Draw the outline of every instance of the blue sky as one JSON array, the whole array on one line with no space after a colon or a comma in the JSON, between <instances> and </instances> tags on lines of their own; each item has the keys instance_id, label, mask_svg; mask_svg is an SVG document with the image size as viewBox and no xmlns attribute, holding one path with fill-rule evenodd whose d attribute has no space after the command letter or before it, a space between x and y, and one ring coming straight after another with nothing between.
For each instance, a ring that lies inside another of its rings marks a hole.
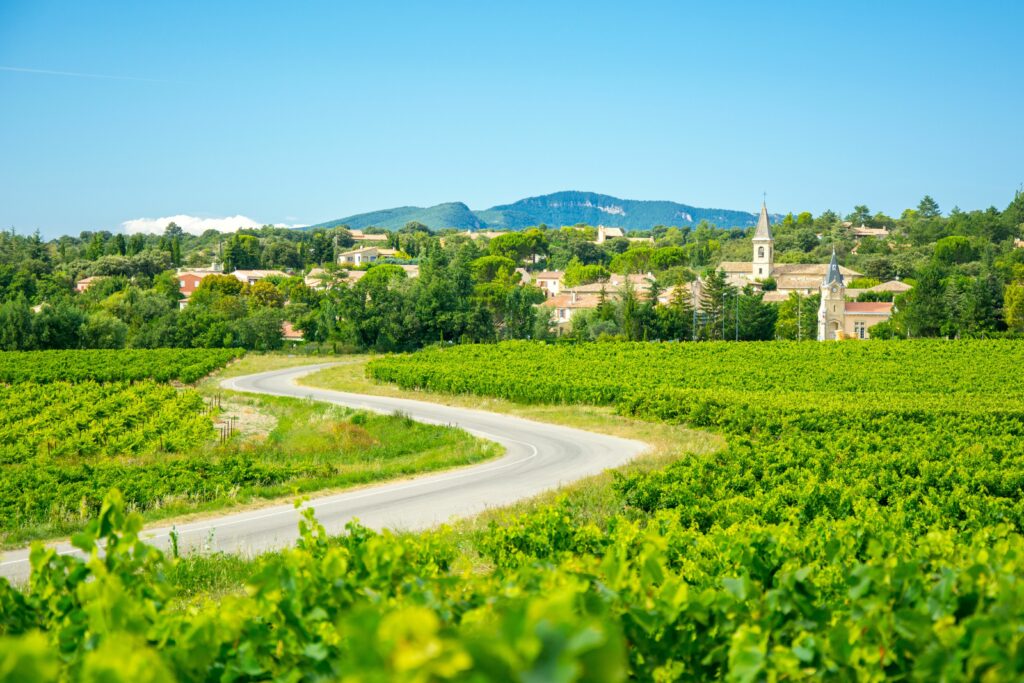
<instances>
[{"instance_id":1,"label":"blue sky","mask_svg":"<svg viewBox=\"0 0 1024 683\"><path fill-rule=\"evenodd\" d=\"M463 201L475 209L564 189L590 190L633 199L669 199L699 206L755 210L765 190L771 211L849 211L855 203L896 214L929 192L944 209L1004 207L1024 180L1024 44L1019 39L1024 2L515 2L94 3L0 0L0 227L53 235L91 229L119 230L125 221L182 214L209 218L242 215L261 223L305 224L391 206Z\"/></svg>"}]
</instances>

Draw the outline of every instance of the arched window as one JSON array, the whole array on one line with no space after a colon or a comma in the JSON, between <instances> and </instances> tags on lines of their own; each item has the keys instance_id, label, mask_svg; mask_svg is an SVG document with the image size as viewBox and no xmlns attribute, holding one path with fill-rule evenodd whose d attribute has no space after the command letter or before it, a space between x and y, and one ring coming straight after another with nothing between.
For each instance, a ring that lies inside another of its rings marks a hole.
<instances>
[{"instance_id":1,"label":"arched window","mask_svg":"<svg viewBox=\"0 0 1024 683\"><path fill-rule=\"evenodd\" d=\"M759 245L758 250L758 258L764 258L764 247Z\"/></svg>"}]
</instances>

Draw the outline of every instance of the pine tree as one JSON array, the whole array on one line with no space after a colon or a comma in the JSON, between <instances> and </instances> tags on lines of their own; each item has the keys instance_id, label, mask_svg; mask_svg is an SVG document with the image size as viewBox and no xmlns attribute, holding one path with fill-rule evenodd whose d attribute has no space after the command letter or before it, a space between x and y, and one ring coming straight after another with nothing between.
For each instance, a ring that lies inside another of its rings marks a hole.
<instances>
[{"instance_id":1,"label":"pine tree","mask_svg":"<svg viewBox=\"0 0 1024 683\"><path fill-rule=\"evenodd\" d=\"M703 316L702 339L723 339L727 337L725 327L725 323L727 315L727 306L734 294L734 288L728 284L724 270L711 271L704 279L700 304L700 308Z\"/></svg>"}]
</instances>

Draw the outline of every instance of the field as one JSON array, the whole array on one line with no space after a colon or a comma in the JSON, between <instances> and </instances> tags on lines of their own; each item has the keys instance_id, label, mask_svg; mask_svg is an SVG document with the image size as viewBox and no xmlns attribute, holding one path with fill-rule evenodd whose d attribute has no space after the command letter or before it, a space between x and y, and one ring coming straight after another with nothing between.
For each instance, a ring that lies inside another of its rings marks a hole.
<instances>
[{"instance_id":1,"label":"field","mask_svg":"<svg viewBox=\"0 0 1024 683\"><path fill-rule=\"evenodd\" d=\"M88 350L0 352L0 382L7 383L31 381L40 383L58 381L76 382L86 380L105 382L150 379L161 382L176 380L186 383L195 382L241 355L242 351L230 349L135 349L131 350Z\"/></svg>"},{"instance_id":2,"label":"field","mask_svg":"<svg viewBox=\"0 0 1024 683\"><path fill-rule=\"evenodd\" d=\"M1020 680L1024 675L1024 372L1024 344L982 341L812 344L599 344L558 347L524 343L457 347L371 361L370 375L413 389L505 397L524 402L613 405L623 416L713 429L725 435L725 448L692 453L662 467L629 470L616 477L595 517L584 497L567 496L468 533L449 530L400 537L353 527L346 538L329 539L308 519L300 547L263 558L252 571L245 593L194 603L187 611L167 604L176 587L165 578L178 561L138 550L132 523L115 495L80 541L84 547L99 539L122 550L83 568L78 560L37 553L34 589L23 595L0 587L0 631L9 634L7 665L45 674L52 645L60 641L67 671L103 671L107 652L130 641L137 671L165 672L169 678L342 678L369 680L736 680ZM119 627L100 617L116 607L123 616ZM117 670L129 677L131 661Z\"/></svg>"},{"instance_id":3,"label":"field","mask_svg":"<svg viewBox=\"0 0 1024 683\"><path fill-rule=\"evenodd\" d=\"M342 488L415 473L476 462L496 455L496 448L459 431L415 423L398 416L378 416L294 400L219 395L216 408L213 389L178 388L146 377L196 379L195 373L235 358L235 353L162 351L61 352L0 354L0 366L34 379L0 386L0 548L74 532L99 512L104 495L113 487L120 490L129 507L151 520L235 506L301 493ZM213 421L232 416L237 434L225 443L219 443ZM50 381L62 369L76 381ZM95 381L116 375L133 377L133 381ZM122 365L138 360L140 366L127 369Z\"/></svg>"}]
</instances>

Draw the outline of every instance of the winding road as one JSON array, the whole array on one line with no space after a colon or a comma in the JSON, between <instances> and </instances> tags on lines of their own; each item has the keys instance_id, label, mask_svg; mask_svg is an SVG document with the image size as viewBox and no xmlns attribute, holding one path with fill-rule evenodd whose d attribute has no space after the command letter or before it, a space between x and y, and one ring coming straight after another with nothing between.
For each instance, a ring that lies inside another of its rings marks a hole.
<instances>
[{"instance_id":1,"label":"winding road","mask_svg":"<svg viewBox=\"0 0 1024 683\"><path fill-rule=\"evenodd\" d=\"M496 460L452 470L311 498L303 507L314 507L318 519L332 535L342 532L346 523L354 518L374 529L419 530L515 502L627 463L649 447L645 443L494 413L406 399L348 393L297 385L296 379L329 366L322 364L274 371L223 380L221 385L227 390L311 399L382 413L400 411L421 422L455 426L504 446L505 454ZM180 550L220 551L253 554L294 544L300 512L289 502L243 512L233 512L175 526ZM22 582L30 575L27 548L0 555L0 576ZM161 548L169 548L172 526L150 526L142 533L147 542ZM54 544L62 554L81 554L68 542Z\"/></svg>"}]
</instances>

